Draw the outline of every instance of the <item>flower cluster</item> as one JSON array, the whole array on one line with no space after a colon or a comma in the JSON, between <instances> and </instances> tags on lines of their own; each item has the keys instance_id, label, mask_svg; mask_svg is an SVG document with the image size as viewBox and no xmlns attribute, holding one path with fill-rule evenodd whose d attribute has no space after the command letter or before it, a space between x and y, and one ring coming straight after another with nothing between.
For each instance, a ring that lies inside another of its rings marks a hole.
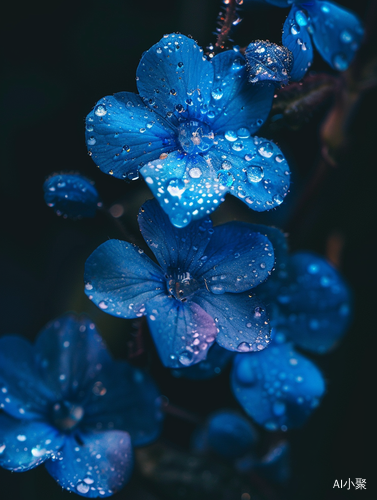
<instances>
[{"instance_id":1,"label":"flower cluster","mask_svg":"<svg viewBox=\"0 0 377 500\"><path fill-rule=\"evenodd\" d=\"M299 349L319 354L332 350L347 329L351 318L351 293L339 273L323 258L310 252L289 253L285 235L277 229L235 220L214 226L209 216L224 200L226 193L232 194L258 213L276 208L284 201L290 186L290 171L283 153L273 141L255 136L270 114L275 91L304 76L313 59L312 42L333 69L345 70L351 62L363 36L363 27L353 14L330 2L315 0L265 0L272 5L292 8L284 24L282 46L259 40L242 49L225 50L222 44L206 55L193 39L180 34L166 35L142 55L136 74L138 93L122 92L102 98L86 118L86 142L90 156L102 171L119 179L136 180L141 175L155 197L141 206L137 220L146 245L144 250L126 241L110 238L93 251L85 263L85 293L100 311L123 319L145 318L162 364L175 375L200 380L219 374L231 360L230 388L245 412L268 431L285 430L302 425L323 396L326 387L321 371ZM45 326L33 345L15 334L0 337L0 466L15 472L26 471L44 463L49 473L64 489L90 498L111 496L129 480L133 465L133 447L149 444L161 434L161 397L153 379L145 372L123 361L113 361L89 316L68 313ZM286 477L287 443L279 443L263 458L256 451L257 433L251 423L232 409L213 413L195 433L192 442L195 453L219 454L240 470L263 469L266 464L278 467L280 477ZM98 209L108 214L92 181L77 173L58 173L48 178L44 185L45 203L65 218L95 217Z\"/></svg>"}]
</instances>

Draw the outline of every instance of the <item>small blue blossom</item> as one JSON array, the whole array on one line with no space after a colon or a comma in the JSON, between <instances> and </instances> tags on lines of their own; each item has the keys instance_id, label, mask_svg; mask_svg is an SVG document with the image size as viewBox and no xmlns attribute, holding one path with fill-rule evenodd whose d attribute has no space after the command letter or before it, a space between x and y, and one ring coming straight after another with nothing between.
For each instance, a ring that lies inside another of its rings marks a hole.
<instances>
[{"instance_id":1,"label":"small blue blossom","mask_svg":"<svg viewBox=\"0 0 377 500\"><path fill-rule=\"evenodd\" d=\"M156 438L160 431L161 415L159 408L159 394L152 380L143 372L125 363L112 360L92 321L85 315L79 316L69 313L48 324L40 333L34 345L17 335L10 335L0 338L0 407L6 412L0 415L0 466L15 472L26 471L44 463L48 471L63 488L83 496L92 498L109 496L121 488L127 481L132 471L133 462L131 440L133 445L143 445Z\"/></svg>"},{"instance_id":2,"label":"small blue blossom","mask_svg":"<svg viewBox=\"0 0 377 500\"><path fill-rule=\"evenodd\" d=\"M262 232L254 232L252 224L233 222L213 228L209 218L199 221L195 221L186 228L180 229L171 224L168 217L154 199L144 204L139 213L139 224L143 236L158 261L158 266L139 248L123 241L109 240L98 247L87 260L85 268L85 289L90 299L105 312L122 318L133 318L145 315L161 359L165 366L175 368L192 365L206 358L208 349L216 340L219 345L231 351L258 351L264 349L269 343L270 328L265 308L252 289L267 279L274 264L273 248L260 226Z\"/></svg>"},{"instance_id":3,"label":"small blue blossom","mask_svg":"<svg viewBox=\"0 0 377 500\"><path fill-rule=\"evenodd\" d=\"M288 191L290 172L284 157L278 147L269 140L252 137L265 121L271 109L275 86L269 80L252 84L248 82L245 58L236 50L225 51L208 60L194 40L181 35L173 34L165 36L144 54L137 69L137 83L139 94L124 92L102 98L86 119L86 141L90 155L102 171L121 179L137 179L141 173L154 195L175 226L182 227L211 213L223 200L228 191L258 212L268 210L281 204Z\"/></svg>"},{"instance_id":4,"label":"small blue blossom","mask_svg":"<svg viewBox=\"0 0 377 500\"><path fill-rule=\"evenodd\" d=\"M76 219L77 218L94 217L98 208L102 205L97 191L93 182L79 174L71 173L62 173L60 174L54 174L45 181L43 186L44 192L44 198L47 205L53 208L56 214L65 217Z\"/></svg>"},{"instance_id":5,"label":"small blue blossom","mask_svg":"<svg viewBox=\"0 0 377 500\"><path fill-rule=\"evenodd\" d=\"M232 374L232 386L234 394L246 412L260 424L270 430L285 429L300 426L318 404L325 390L324 380L320 372L313 363L297 352L294 345L313 352L322 353L331 349L345 332L350 322L350 291L337 271L321 257L308 252L300 252L289 255L285 237L278 229L268 228L267 234L274 247L276 262L275 269L267 282L261 285L257 289L267 306L273 328L273 340L268 349L258 355L248 354L235 356Z\"/></svg>"},{"instance_id":6,"label":"small blue blossom","mask_svg":"<svg viewBox=\"0 0 377 500\"><path fill-rule=\"evenodd\" d=\"M255 446L258 439L257 433L251 422L234 410L221 409L209 415L204 425L197 428L192 437L192 447L195 452L204 453L214 452L227 459L234 460L243 456L251 451L255 451Z\"/></svg>"},{"instance_id":7,"label":"small blue blossom","mask_svg":"<svg viewBox=\"0 0 377 500\"><path fill-rule=\"evenodd\" d=\"M332 2L316 0L264 0L268 3L282 7L291 7L291 10L284 24L282 42L293 53L294 61L291 76L292 80L300 80L312 63L313 53L312 40L323 58L332 68L341 71L346 70L352 61L360 45L364 32L362 24L356 15Z\"/></svg>"}]
</instances>

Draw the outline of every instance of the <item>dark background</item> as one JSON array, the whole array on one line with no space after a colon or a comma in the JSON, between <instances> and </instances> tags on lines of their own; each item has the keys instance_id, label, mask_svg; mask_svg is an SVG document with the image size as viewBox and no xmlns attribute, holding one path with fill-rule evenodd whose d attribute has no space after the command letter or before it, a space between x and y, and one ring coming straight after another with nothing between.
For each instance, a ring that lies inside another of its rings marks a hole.
<instances>
[{"instance_id":1,"label":"dark background","mask_svg":"<svg viewBox=\"0 0 377 500\"><path fill-rule=\"evenodd\" d=\"M31 2L21 0L2 7L1 47L2 51L0 88L1 156L0 201L1 205L0 292L1 316L0 333L19 333L33 339L46 322L68 310L88 312L97 323L112 352L122 359L127 356L132 322L110 317L90 304L83 291L83 269L86 258L99 244L111 237L121 237L115 225L109 225L105 216L100 214L93 220L71 221L56 217L43 201L43 182L52 172L79 171L94 180L106 206L123 203L128 231L137 231L135 219L139 206L151 195L141 180L128 184L101 173L87 155L84 139L84 117L102 96L124 90L136 92L135 72L142 53L167 33L177 31L192 35L203 47L212 41L220 2L216 0L165 0L150 2L124 0ZM287 433L292 445L292 481L278 494L291 500L347 498L355 494L374 499L377 479L371 468L375 453L375 391L376 227L376 91L376 2L343 0L342 4L356 11L362 19L368 19L370 37L363 53L360 72L370 77L363 91L352 89L357 104L351 113L339 152L337 166L323 166L320 157L320 129L334 100L330 101L297 131L265 127L260 133L277 141L289 160L293 172L291 193L282 207L267 216L253 213L237 200L227 200L215 216L217 222L237 217L255 222L275 224L290 232L292 249L310 249L325 255L338 241L340 269L354 291L354 324L337 350L324 356L312 356L325 374L328 389L322 404L303 429ZM198 384L173 379L152 355L152 369L165 395L175 404L201 416L221 406L237 406L227 387L227 372L216 380ZM0 469L0 500L69 498L42 467L20 475ZM233 37L242 47L256 38L278 42L287 10L256 4L253 9L245 7L244 20ZM167 417L164 438L186 449L193 426L172 417ZM116 498L166 500L150 487L148 495L140 493L134 478ZM357 492L333 489L334 480L367 478L367 491ZM297 209L300 194L317 176L318 170L322 172L301 209ZM315 52L313 71L332 72ZM144 357L141 363L150 364L150 357Z\"/></svg>"}]
</instances>

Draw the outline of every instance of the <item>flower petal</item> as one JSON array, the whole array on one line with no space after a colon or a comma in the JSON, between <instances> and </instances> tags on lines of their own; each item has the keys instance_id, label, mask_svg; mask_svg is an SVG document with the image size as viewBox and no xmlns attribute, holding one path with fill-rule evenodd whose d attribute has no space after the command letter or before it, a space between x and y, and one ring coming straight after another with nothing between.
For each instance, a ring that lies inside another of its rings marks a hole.
<instances>
[{"instance_id":1,"label":"flower petal","mask_svg":"<svg viewBox=\"0 0 377 500\"><path fill-rule=\"evenodd\" d=\"M306 7L311 17L313 29L313 40L316 47L324 59L335 69L342 71L346 70L353 59L360 45L364 32L361 22L355 14L331 2L323 1L317 1Z\"/></svg>"},{"instance_id":2,"label":"flower petal","mask_svg":"<svg viewBox=\"0 0 377 500\"><path fill-rule=\"evenodd\" d=\"M79 403L81 398L80 394L85 391L87 384L91 384L94 377L98 376L104 366L113 362L94 324L86 315L77 315L73 313L68 313L47 324L38 335L35 345L35 360L39 372L46 385L55 393L55 400L65 399Z\"/></svg>"},{"instance_id":3,"label":"flower petal","mask_svg":"<svg viewBox=\"0 0 377 500\"><path fill-rule=\"evenodd\" d=\"M55 174L46 180L43 186L44 190L44 198L46 203L53 208L57 215L62 215L69 218L94 217L96 213L97 209L100 205L100 201L98 193L92 182L81 175L77 174Z\"/></svg>"},{"instance_id":4,"label":"flower petal","mask_svg":"<svg viewBox=\"0 0 377 500\"><path fill-rule=\"evenodd\" d=\"M33 468L39 465L56 454L57 450L60 449L64 442L64 436L55 429L44 422L25 420L18 420L0 413L0 466L6 469L16 472L22 472Z\"/></svg>"},{"instance_id":5,"label":"flower petal","mask_svg":"<svg viewBox=\"0 0 377 500\"><path fill-rule=\"evenodd\" d=\"M172 224L179 228L187 226L193 220L200 219L214 211L224 199L227 188L218 181L216 172L210 161L206 161L207 155L203 158L200 154L184 155L178 152L173 152L165 159L150 162L140 170L149 187L163 209L168 215Z\"/></svg>"},{"instance_id":6,"label":"flower petal","mask_svg":"<svg viewBox=\"0 0 377 500\"><path fill-rule=\"evenodd\" d=\"M211 347L208 352L206 359L192 366L180 369L173 370L172 372L175 377L181 377L193 380L203 380L208 379L220 374L234 356L235 353L223 348L215 342Z\"/></svg>"},{"instance_id":7,"label":"flower petal","mask_svg":"<svg viewBox=\"0 0 377 500\"><path fill-rule=\"evenodd\" d=\"M261 353L243 354L236 356L231 377L231 382L233 393L243 408L255 421L269 430L293 428L301 426L316 406L324 392L325 386L323 378L319 370L307 359L293 350L291 344L279 344L275 342Z\"/></svg>"},{"instance_id":8,"label":"flower petal","mask_svg":"<svg viewBox=\"0 0 377 500\"><path fill-rule=\"evenodd\" d=\"M160 393L152 378L145 372L124 362L113 361L99 376L93 379L90 394L90 399L86 401L85 412L82 423L83 427L95 428L97 430L114 429L127 431L131 436L133 446L142 446L148 444L156 438L161 432L162 414L160 408Z\"/></svg>"},{"instance_id":9,"label":"flower petal","mask_svg":"<svg viewBox=\"0 0 377 500\"><path fill-rule=\"evenodd\" d=\"M132 471L133 463L130 435L121 431L107 431L100 433L86 434L80 433L80 437L83 444L78 444L72 436L67 437L65 444L59 453L57 460L47 462L46 467L48 471L57 482L64 488L75 493L89 498L104 497L110 496L123 487L128 480Z\"/></svg>"},{"instance_id":10,"label":"flower petal","mask_svg":"<svg viewBox=\"0 0 377 500\"><path fill-rule=\"evenodd\" d=\"M239 198L251 208L256 211L264 211L280 206L288 192L290 177L289 167L282 153L276 144L266 139L255 137L251 138L248 130L244 128L237 131L229 131L228 140L219 141L219 145L208 152L213 159L213 163L221 166L217 173L219 181L228 187L230 193Z\"/></svg>"},{"instance_id":11,"label":"flower petal","mask_svg":"<svg viewBox=\"0 0 377 500\"><path fill-rule=\"evenodd\" d=\"M248 293L236 294L226 293L222 295L215 295L211 293L200 292L192 298L214 319L218 330L218 334L216 340L219 345L231 351L245 352L252 351L258 351L265 348L270 341L270 327L264 305L255 297Z\"/></svg>"},{"instance_id":12,"label":"flower petal","mask_svg":"<svg viewBox=\"0 0 377 500\"><path fill-rule=\"evenodd\" d=\"M297 7L293 6L284 24L283 28L282 41L283 45L292 52L293 58L293 66L290 74L291 80L296 81L301 80L312 63L313 57L313 51L312 42L307 28L310 26L310 21L304 11L303 11Z\"/></svg>"},{"instance_id":13,"label":"flower petal","mask_svg":"<svg viewBox=\"0 0 377 500\"><path fill-rule=\"evenodd\" d=\"M278 87L282 84L287 84L292 67L293 59L291 52L286 47L275 44L268 41L259 41L261 40L249 44L246 50L245 55L248 65L248 78L251 83L255 83L265 81L269 81L273 83Z\"/></svg>"},{"instance_id":14,"label":"flower petal","mask_svg":"<svg viewBox=\"0 0 377 500\"><path fill-rule=\"evenodd\" d=\"M201 49L195 41L179 34L170 34L164 36L161 40L144 53L137 69L137 84L140 95L150 101L150 106L163 116L170 112L178 116L187 111L190 117L199 118L201 114L200 110L201 106L210 101L210 89L213 78L213 68L210 62L206 60Z\"/></svg>"},{"instance_id":15,"label":"flower petal","mask_svg":"<svg viewBox=\"0 0 377 500\"><path fill-rule=\"evenodd\" d=\"M45 384L45 380L40 376L34 362L34 355L33 346L25 339L16 335L7 335L0 338L0 407L9 414L18 419L32 419L39 418L45 413L54 399L54 393L47 388Z\"/></svg>"},{"instance_id":16,"label":"flower petal","mask_svg":"<svg viewBox=\"0 0 377 500\"><path fill-rule=\"evenodd\" d=\"M206 116L216 134L223 133L229 130L236 130L247 127L253 135L265 121L271 109L275 88L273 84L266 82L252 84L248 82L246 71L246 59L238 52L232 50L220 53L212 59L215 74L213 83L212 98L209 112ZM210 111L215 115L211 118Z\"/></svg>"},{"instance_id":17,"label":"flower petal","mask_svg":"<svg viewBox=\"0 0 377 500\"><path fill-rule=\"evenodd\" d=\"M85 290L90 299L99 307L109 314L125 318L133 318L143 316L147 302L166 290L165 281L160 268L141 250L124 241L116 240L109 240L98 247L87 259L85 267Z\"/></svg>"},{"instance_id":18,"label":"flower petal","mask_svg":"<svg viewBox=\"0 0 377 500\"><path fill-rule=\"evenodd\" d=\"M234 221L215 227L214 232L202 258L206 257L204 264L197 275L203 277L207 286L212 293L219 294L226 292L239 293L250 289L265 281L269 276L274 265L274 253L272 245L266 236L254 231L253 225Z\"/></svg>"},{"instance_id":19,"label":"flower petal","mask_svg":"<svg viewBox=\"0 0 377 500\"><path fill-rule=\"evenodd\" d=\"M205 359L209 348L215 340L216 334L216 327L213 318L198 305L190 300L183 302L167 296L162 296L156 298L147 304L147 312L148 324L162 362L166 367L175 368L192 365Z\"/></svg>"},{"instance_id":20,"label":"flower petal","mask_svg":"<svg viewBox=\"0 0 377 500\"><path fill-rule=\"evenodd\" d=\"M278 312L273 317L275 324L285 327L286 335L297 345L303 348L314 352L323 353L334 347L346 330L351 320L351 294L339 273L327 262L321 257L309 252L297 252L290 257L287 268L286 279L282 280L272 274L271 281L279 281L280 287L274 294L278 303ZM272 300L271 294L269 300L266 296L266 301Z\"/></svg>"},{"instance_id":21,"label":"flower petal","mask_svg":"<svg viewBox=\"0 0 377 500\"><path fill-rule=\"evenodd\" d=\"M139 178L139 166L151 160L157 159L163 153L172 151L178 147L175 138L175 127L150 109L139 95L127 92L122 92L114 95L105 97L99 101L86 119L86 141L89 153L94 161L102 171L118 178L131 180Z\"/></svg>"},{"instance_id":22,"label":"flower petal","mask_svg":"<svg viewBox=\"0 0 377 500\"><path fill-rule=\"evenodd\" d=\"M202 258L213 231L211 219L207 218L190 223L185 229L180 229L172 225L169 218L159 205L157 201L154 199L146 202L141 208L138 216L138 220L141 232L145 240L155 255L159 263L164 270L175 269L178 271L192 273L202 266L204 262Z\"/></svg>"}]
</instances>

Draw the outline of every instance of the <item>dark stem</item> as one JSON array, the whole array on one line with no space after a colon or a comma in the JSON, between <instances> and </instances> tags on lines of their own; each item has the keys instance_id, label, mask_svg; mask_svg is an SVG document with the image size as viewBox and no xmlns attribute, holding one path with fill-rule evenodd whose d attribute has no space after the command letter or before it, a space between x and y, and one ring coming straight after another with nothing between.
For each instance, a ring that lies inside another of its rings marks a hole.
<instances>
[{"instance_id":1,"label":"dark stem","mask_svg":"<svg viewBox=\"0 0 377 500\"><path fill-rule=\"evenodd\" d=\"M110 210L102 206L99 210L101 213L105 215L108 220L110 220L113 225L117 230L125 241L127 241L131 243L135 243L135 239L133 235L126 228L120 221L111 214Z\"/></svg>"},{"instance_id":2,"label":"dark stem","mask_svg":"<svg viewBox=\"0 0 377 500\"><path fill-rule=\"evenodd\" d=\"M184 409L171 404L167 398L163 398L162 403L162 409L165 413L182 419L195 424L199 424L202 423L202 419L199 416Z\"/></svg>"},{"instance_id":3,"label":"dark stem","mask_svg":"<svg viewBox=\"0 0 377 500\"><path fill-rule=\"evenodd\" d=\"M213 49L213 56L225 49L226 44L230 37L234 24L239 18L237 10L238 5L242 3L240 0L224 0L225 10L220 13L218 20L220 27L218 31L217 39Z\"/></svg>"}]
</instances>

